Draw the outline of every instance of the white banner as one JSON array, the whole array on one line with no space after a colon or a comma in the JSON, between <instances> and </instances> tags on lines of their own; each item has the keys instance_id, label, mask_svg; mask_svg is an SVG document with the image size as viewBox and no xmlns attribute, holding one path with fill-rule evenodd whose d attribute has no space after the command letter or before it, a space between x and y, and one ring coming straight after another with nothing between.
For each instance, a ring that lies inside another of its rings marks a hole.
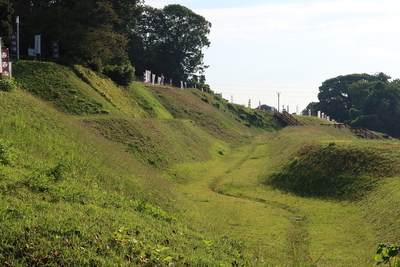
<instances>
[{"instance_id":1,"label":"white banner","mask_svg":"<svg viewBox=\"0 0 400 267\"><path fill-rule=\"evenodd\" d=\"M147 83L151 83L151 71L147 70L145 72L145 76L144 81Z\"/></svg>"},{"instance_id":2,"label":"white banner","mask_svg":"<svg viewBox=\"0 0 400 267\"><path fill-rule=\"evenodd\" d=\"M10 60L9 65L9 78L12 78L12 63Z\"/></svg>"},{"instance_id":3,"label":"white banner","mask_svg":"<svg viewBox=\"0 0 400 267\"><path fill-rule=\"evenodd\" d=\"M35 45L34 47L36 51L36 54L41 54L41 35L35 35Z\"/></svg>"}]
</instances>

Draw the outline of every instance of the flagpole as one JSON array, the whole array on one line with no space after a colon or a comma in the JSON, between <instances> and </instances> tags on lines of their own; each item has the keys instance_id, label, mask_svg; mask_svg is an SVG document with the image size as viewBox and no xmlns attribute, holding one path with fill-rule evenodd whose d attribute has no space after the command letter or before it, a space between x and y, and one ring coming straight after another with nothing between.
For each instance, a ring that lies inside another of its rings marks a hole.
<instances>
[{"instance_id":1,"label":"flagpole","mask_svg":"<svg viewBox=\"0 0 400 267\"><path fill-rule=\"evenodd\" d=\"M17 59L18 61L20 57L19 52L19 16L16 16L17 32Z\"/></svg>"}]
</instances>

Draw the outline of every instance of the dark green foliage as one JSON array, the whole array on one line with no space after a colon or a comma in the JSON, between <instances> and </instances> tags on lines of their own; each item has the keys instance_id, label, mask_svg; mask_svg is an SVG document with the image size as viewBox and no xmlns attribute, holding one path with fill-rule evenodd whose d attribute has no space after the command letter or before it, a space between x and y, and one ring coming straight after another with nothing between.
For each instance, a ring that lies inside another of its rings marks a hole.
<instances>
[{"instance_id":1,"label":"dark green foliage","mask_svg":"<svg viewBox=\"0 0 400 267\"><path fill-rule=\"evenodd\" d=\"M161 9L146 7L144 13L139 17L137 26L133 35L130 36L131 42L129 56L134 63L136 69L140 76L147 69L158 75L164 74L167 80L172 79L174 85L179 86L181 81L189 81L191 78L202 74L207 67L203 62L203 48L210 45L207 35L209 34L211 25L205 18L195 13L191 10L181 5L169 5ZM202 84L205 82L198 81Z\"/></svg>"},{"instance_id":2,"label":"dark green foliage","mask_svg":"<svg viewBox=\"0 0 400 267\"><path fill-rule=\"evenodd\" d=\"M12 17L13 11L12 5L12 1L8 0L0 0L0 37L5 37L8 39L12 31L12 26L14 22Z\"/></svg>"},{"instance_id":3,"label":"dark green foliage","mask_svg":"<svg viewBox=\"0 0 400 267\"><path fill-rule=\"evenodd\" d=\"M5 78L0 78L0 91L10 92L16 89L17 89L17 84L13 78L3 77Z\"/></svg>"},{"instance_id":4,"label":"dark green foliage","mask_svg":"<svg viewBox=\"0 0 400 267\"><path fill-rule=\"evenodd\" d=\"M126 64L114 65L108 65L104 68L103 73L110 78L119 85L123 86L127 86L128 85L133 81L134 81L135 77L134 72L135 74L135 70L131 65L129 61L124 63Z\"/></svg>"},{"instance_id":5,"label":"dark green foliage","mask_svg":"<svg viewBox=\"0 0 400 267\"><path fill-rule=\"evenodd\" d=\"M384 132L394 137L400 137L400 85L398 80L389 81L390 77L383 73L379 73L374 75L362 74L353 74L344 76L340 76L325 81L319 89L319 103L310 103L309 108L313 108L313 115L318 110L323 112L339 122L343 122L354 127L365 127L371 130Z\"/></svg>"},{"instance_id":6,"label":"dark green foliage","mask_svg":"<svg viewBox=\"0 0 400 267\"><path fill-rule=\"evenodd\" d=\"M314 197L341 200L347 199L352 200L359 199L367 192L374 188L378 178L391 175L393 170L393 163L388 159L380 155L375 151L367 148L347 147L338 146L331 142L328 146L316 145L311 145L303 147L297 152L297 156L279 172L274 174L267 178L266 183L278 189L293 193L300 196L309 197Z\"/></svg>"},{"instance_id":7,"label":"dark green foliage","mask_svg":"<svg viewBox=\"0 0 400 267\"><path fill-rule=\"evenodd\" d=\"M130 32L135 23L137 17L141 11L141 6L139 0L101 1L87 0L89 1L33 1L16 0L13 2L14 14L21 16L21 46L20 51L26 51L31 45L31 41L36 34L42 34L42 49L41 58L52 58L51 41L58 40L60 43L60 60L65 63L80 64L91 67L95 70L100 71L104 65L111 64L115 59L127 58L127 46L128 40L125 33Z\"/></svg>"},{"instance_id":8,"label":"dark green foliage","mask_svg":"<svg viewBox=\"0 0 400 267\"><path fill-rule=\"evenodd\" d=\"M348 119L348 110L353 107L352 104L352 99L349 95L349 87L353 84L361 81L365 81L369 82L378 80L377 76L366 74L352 74L350 75L340 76L326 80L322 84L319 88L319 92L318 97L319 101L318 108L336 120L342 122Z\"/></svg>"},{"instance_id":9,"label":"dark green foliage","mask_svg":"<svg viewBox=\"0 0 400 267\"><path fill-rule=\"evenodd\" d=\"M398 256L398 254L400 250L400 246L397 244L382 243L377 246L376 251L374 258L377 263L377 265L382 264L388 264L389 266L398 267L400 266L400 259Z\"/></svg>"},{"instance_id":10,"label":"dark green foliage","mask_svg":"<svg viewBox=\"0 0 400 267\"><path fill-rule=\"evenodd\" d=\"M356 118L356 119L350 122L349 125L352 127L365 127L369 129L370 130L381 132L382 130L382 124L376 114L372 114L374 115L361 115L357 117Z\"/></svg>"}]
</instances>

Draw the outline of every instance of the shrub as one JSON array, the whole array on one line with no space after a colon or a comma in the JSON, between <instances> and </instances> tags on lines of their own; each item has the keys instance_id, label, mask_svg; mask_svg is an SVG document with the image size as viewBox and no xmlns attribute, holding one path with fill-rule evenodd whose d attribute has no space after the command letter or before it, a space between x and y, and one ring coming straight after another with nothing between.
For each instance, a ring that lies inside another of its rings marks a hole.
<instances>
[{"instance_id":1,"label":"shrub","mask_svg":"<svg viewBox=\"0 0 400 267\"><path fill-rule=\"evenodd\" d=\"M2 78L0 78L0 90L3 91L10 92L16 89L17 89L17 84L14 78L4 77Z\"/></svg>"},{"instance_id":2,"label":"shrub","mask_svg":"<svg viewBox=\"0 0 400 267\"><path fill-rule=\"evenodd\" d=\"M124 63L126 64L120 65L109 65L104 68L103 73L110 78L116 83L121 86L125 86L129 85L132 81L134 81L135 77L134 72L135 74L135 69L131 66L129 62Z\"/></svg>"}]
</instances>

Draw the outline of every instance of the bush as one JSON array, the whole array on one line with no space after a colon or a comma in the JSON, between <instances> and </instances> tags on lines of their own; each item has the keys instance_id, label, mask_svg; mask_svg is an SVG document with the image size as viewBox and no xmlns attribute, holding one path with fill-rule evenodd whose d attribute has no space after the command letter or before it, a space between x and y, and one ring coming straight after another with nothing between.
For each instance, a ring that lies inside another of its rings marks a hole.
<instances>
[{"instance_id":1,"label":"bush","mask_svg":"<svg viewBox=\"0 0 400 267\"><path fill-rule=\"evenodd\" d=\"M135 70L128 61L125 64L121 65L109 65L104 68L103 73L110 78L116 83L121 86L125 86L129 85L132 81L134 81L135 77L134 72L135 74Z\"/></svg>"},{"instance_id":2,"label":"bush","mask_svg":"<svg viewBox=\"0 0 400 267\"><path fill-rule=\"evenodd\" d=\"M0 90L3 91L9 92L14 90L17 89L17 84L14 79L15 78L4 77L2 78L0 78Z\"/></svg>"}]
</instances>

